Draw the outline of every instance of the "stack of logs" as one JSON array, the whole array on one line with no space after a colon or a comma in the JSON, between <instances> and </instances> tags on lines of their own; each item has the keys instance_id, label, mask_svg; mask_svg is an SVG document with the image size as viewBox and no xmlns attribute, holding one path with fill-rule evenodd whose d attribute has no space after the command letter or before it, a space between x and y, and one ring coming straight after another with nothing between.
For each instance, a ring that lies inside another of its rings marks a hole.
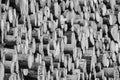
<instances>
[{"instance_id":1,"label":"stack of logs","mask_svg":"<svg viewBox=\"0 0 120 80\"><path fill-rule=\"evenodd\" d=\"M120 70L120 29L120 0L0 0L0 80L120 80L119 76Z\"/></svg>"}]
</instances>

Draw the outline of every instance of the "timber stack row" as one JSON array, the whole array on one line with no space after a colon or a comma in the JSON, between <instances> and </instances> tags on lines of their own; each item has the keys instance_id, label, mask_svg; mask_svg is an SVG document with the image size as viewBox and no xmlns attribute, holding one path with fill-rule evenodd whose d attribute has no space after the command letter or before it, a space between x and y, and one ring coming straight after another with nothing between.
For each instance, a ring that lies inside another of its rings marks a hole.
<instances>
[{"instance_id":1,"label":"timber stack row","mask_svg":"<svg viewBox=\"0 0 120 80\"><path fill-rule=\"evenodd\" d=\"M120 74L119 76L120 70L120 0L0 0L0 80L120 80Z\"/></svg>"}]
</instances>

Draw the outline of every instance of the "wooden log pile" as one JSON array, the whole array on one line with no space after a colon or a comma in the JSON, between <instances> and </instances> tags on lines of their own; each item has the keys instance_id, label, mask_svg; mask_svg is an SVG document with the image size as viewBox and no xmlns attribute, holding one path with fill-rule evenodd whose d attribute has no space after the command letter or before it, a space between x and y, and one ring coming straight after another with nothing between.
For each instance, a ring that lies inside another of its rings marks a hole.
<instances>
[{"instance_id":1,"label":"wooden log pile","mask_svg":"<svg viewBox=\"0 0 120 80\"><path fill-rule=\"evenodd\" d=\"M0 0L0 80L120 80L120 0Z\"/></svg>"}]
</instances>

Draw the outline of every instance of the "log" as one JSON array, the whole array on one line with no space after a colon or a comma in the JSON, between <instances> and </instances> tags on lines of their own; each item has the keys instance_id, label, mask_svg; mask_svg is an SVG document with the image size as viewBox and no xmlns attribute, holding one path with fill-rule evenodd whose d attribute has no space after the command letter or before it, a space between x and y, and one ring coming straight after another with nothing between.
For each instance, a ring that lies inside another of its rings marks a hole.
<instances>
[{"instance_id":1,"label":"log","mask_svg":"<svg viewBox=\"0 0 120 80\"><path fill-rule=\"evenodd\" d=\"M26 16L25 15L21 15L19 19L18 20L19 25L20 24L24 24L25 22Z\"/></svg>"},{"instance_id":2,"label":"log","mask_svg":"<svg viewBox=\"0 0 120 80\"><path fill-rule=\"evenodd\" d=\"M80 59L79 61L78 70L79 68L81 72L86 72L87 63L85 59Z\"/></svg>"},{"instance_id":3,"label":"log","mask_svg":"<svg viewBox=\"0 0 120 80\"><path fill-rule=\"evenodd\" d=\"M61 13L61 9L57 1L56 3L55 1L54 6L54 15L57 19L59 17Z\"/></svg>"},{"instance_id":4,"label":"log","mask_svg":"<svg viewBox=\"0 0 120 80\"><path fill-rule=\"evenodd\" d=\"M36 25L41 26L43 22L43 11L41 10L37 12L37 19L38 23L37 21L38 24Z\"/></svg>"},{"instance_id":5,"label":"log","mask_svg":"<svg viewBox=\"0 0 120 80\"><path fill-rule=\"evenodd\" d=\"M53 62L52 56L45 56L42 60L44 61L46 66L50 66Z\"/></svg>"},{"instance_id":6,"label":"log","mask_svg":"<svg viewBox=\"0 0 120 80\"><path fill-rule=\"evenodd\" d=\"M105 16L106 14L107 9L105 4L103 3L99 5L100 9L102 13L102 16Z\"/></svg>"},{"instance_id":7,"label":"log","mask_svg":"<svg viewBox=\"0 0 120 80\"><path fill-rule=\"evenodd\" d=\"M5 34L9 34L10 26L9 22L6 22L5 25L5 29L4 27ZM13 31L14 31L14 30L13 29Z\"/></svg>"},{"instance_id":8,"label":"log","mask_svg":"<svg viewBox=\"0 0 120 80\"><path fill-rule=\"evenodd\" d=\"M40 29L38 28L34 28L32 31L32 37L33 37L37 40L39 41L40 37Z\"/></svg>"},{"instance_id":9,"label":"log","mask_svg":"<svg viewBox=\"0 0 120 80\"><path fill-rule=\"evenodd\" d=\"M35 13L33 14L32 14L28 17L30 17L30 21L32 26L33 27L37 26L37 14Z\"/></svg>"},{"instance_id":10,"label":"log","mask_svg":"<svg viewBox=\"0 0 120 80\"><path fill-rule=\"evenodd\" d=\"M117 20L118 18L118 22L120 25L120 12L116 15L118 15Z\"/></svg>"},{"instance_id":11,"label":"log","mask_svg":"<svg viewBox=\"0 0 120 80\"><path fill-rule=\"evenodd\" d=\"M50 36L46 34L47 35L43 35L42 38L43 44L48 44L50 40Z\"/></svg>"},{"instance_id":12,"label":"log","mask_svg":"<svg viewBox=\"0 0 120 80\"><path fill-rule=\"evenodd\" d=\"M5 26L4 21L5 20L1 19L0 23L1 29L0 27L1 33L1 43L5 42L4 41L4 24Z\"/></svg>"},{"instance_id":13,"label":"log","mask_svg":"<svg viewBox=\"0 0 120 80\"><path fill-rule=\"evenodd\" d=\"M27 39L25 44L27 45L24 45L28 48L32 49L28 51L32 51L34 54L36 50L36 43L35 38L32 38L32 43L30 44L28 44L28 39ZM27 49L26 48L26 50L27 50Z\"/></svg>"},{"instance_id":14,"label":"log","mask_svg":"<svg viewBox=\"0 0 120 80\"><path fill-rule=\"evenodd\" d=\"M119 76L118 69L115 67L110 68L112 67L108 68L104 68L103 71L104 69L104 74L106 77L115 78L113 79L118 79Z\"/></svg>"},{"instance_id":15,"label":"log","mask_svg":"<svg viewBox=\"0 0 120 80\"><path fill-rule=\"evenodd\" d=\"M51 8L52 2L51 0L46 0L46 5L50 8Z\"/></svg>"},{"instance_id":16,"label":"log","mask_svg":"<svg viewBox=\"0 0 120 80\"><path fill-rule=\"evenodd\" d=\"M80 79L84 80L86 79L84 79L85 77L84 73L80 73Z\"/></svg>"},{"instance_id":17,"label":"log","mask_svg":"<svg viewBox=\"0 0 120 80\"><path fill-rule=\"evenodd\" d=\"M4 12L8 10L8 5L5 4L1 4L1 11Z\"/></svg>"},{"instance_id":18,"label":"log","mask_svg":"<svg viewBox=\"0 0 120 80\"><path fill-rule=\"evenodd\" d=\"M54 69L56 68L57 69L61 68L60 67L60 63L54 62L53 63Z\"/></svg>"},{"instance_id":19,"label":"log","mask_svg":"<svg viewBox=\"0 0 120 80\"><path fill-rule=\"evenodd\" d=\"M85 20L89 20L90 18L90 13L89 12L85 12L84 15Z\"/></svg>"},{"instance_id":20,"label":"log","mask_svg":"<svg viewBox=\"0 0 120 80\"><path fill-rule=\"evenodd\" d=\"M28 69L22 69L22 72L24 76L27 76L28 74Z\"/></svg>"},{"instance_id":21,"label":"log","mask_svg":"<svg viewBox=\"0 0 120 80\"><path fill-rule=\"evenodd\" d=\"M25 69L26 68L31 68L33 63L33 61L34 59L32 54L18 54L18 59L19 65L20 67Z\"/></svg>"},{"instance_id":22,"label":"log","mask_svg":"<svg viewBox=\"0 0 120 80\"><path fill-rule=\"evenodd\" d=\"M94 13L90 13L90 17L89 20L93 20L94 22L95 18L95 14Z\"/></svg>"},{"instance_id":23,"label":"log","mask_svg":"<svg viewBox=\"0 0 120 80\"><path fill-rule=\"evenodd\" d=\"M38 53L37 53L35 57L34 55L35 59L35 62L41 64L42 62L42 55Z\"/></svg>"},{"instance_id":24,"label":"log","mask_svg":"<svg viewBox=\"0 0 120 80\"><path fill-rule=\"evenodd\" d=\"M44 14L49 20L50 16L50 8L46 6L44 9Z\"/></svg>"},{"instance_id":25,"label":"log","mask_svg":"<svg viewBox=\"0 0 120 80\"><path fill-rule=\"evenodd\" d=\"M116 5L116 1L114 0L110 0L110 5L112 10L114 10L114 6Z\"/></svg>"},{"instance_id":26,"label":"log","mask_svg":"<svg viewBox=\"0 0 120 80\"><path fill-rule=\"evenodd\" d=\"M59 73L58 69L55 68L54 72L53 70L53 79L59 80Z\"/></svg>"},{"instance_id":27,"label":"log","mask_svg":"<svg viewBox=\"0 0 120 80\"><path fill-rule=\"evenodd\" d=\"M71 63L71 68L73 73L74 71L75 67L74 63Z\"/></svg>"},{"instance_id":28,"label":"log","mask_svg":"<svg viewBox=\"0 0 120 80\"><path fill-rule=\"evenodd\" d=\"M16 37L11 35L7 35L6 37L5 35L5 41L4 41L6 44L6 48L8 46L12 47L17 44L16 41Z\"/></svg>"},{"instance_id":29,"label":"log","mask_svg":"<svg viewBox=\"0 0 120 80\"><path fill-rule=\"evenodd\" d=\"M107 35L108 31L108 26L107 25L103 25L103 34Z\"/></svg>"},{"instance_id":30,"label":"log","mask_svg":"<svg viewBox=\"0 0 120 80\"><path fill-rule=\"evenodd\" d=\"M46 0L39 0L40 6L40 7L44 7L46 4Z\"/></svg>"},{"instance_id":31,"label":"log","mask_svg":"<svg viewBox=\"0 0 120 80\"><path fill-rule=\"evenodd\" d=\"M68 59L67 63L68 61L67 65L68 71L71 71L72 69L72 58L69 54L67 57Z\"/></svg>"},{"instance_id":32,"label":"log","mask_svg":"<svg viewBox=\"0 0 120 80\"><path fill-rule=\"evenodd\" d=\"M9 3L10 6L15 7L16 7L19 1L17 0L11 0L13 1L10 0Z\"/></svg>"},{"instance_id":33,"label":"log","mask_svg":"<svg viewBox=\"0 0 120 80\"><path fill-rule=\"evenodd\" d=\"M53 61L56 62L60 62L60 44L58 43L56 43L56 49L54 50L53 57Z\"/></svg>"},{"instance_id":34,"label":"log","mask_svg":"<svg viewBox=\"0 0 120 80\"><path fill-rule=\"evenodd\" d=\"M58 47L54 52L53 55L53 60L54 62L58 62L59 64L60 60L60 51Z\"/></svg>"},{"instance_id":35,"label":"log","mask_svg":"<svg viewBox=\"0 0 120 80\"><path fill-rule=\"evenodd\" d=\"M67 0L66 0L65 7L68 8L69 8L69 2L71 1Z\"/></svg>"},{"instance_id":36,"label":"log","mask_svg":"<svg viewBox=\"0 0 120 80\"><path fill-rule=\"evenodd\" d=\"M111 24L109 25L113 25L116 24L117 20L117 18L114 14L110 14L110 22Z\"/></svg>"},{"instance_id":37,"label":"log","mask_svg":"<svg viewBox=\"0 0 120 80\"><path fill-rule=\"evenodd\" d=\"M53 72L54 70L54 65L52 63L50 66L50 71Z\"/></svg>"},{"instance_id":38,"label":"log","mask_svg":"<svg viewBox=\"0 0 120 80\"><path fill-rule=\"evenodd\" d=\"M29 14L34 14L35 12L35 0L30 0L29 7Z\"/></svg>"},{"instance_id":39,"label":"log","mask_svg":"<svg viewBox=\"0 0 120 80\"><path fill-rule=\"evenodd\" d=\"M110 21L109 17L111 16L107 15L104 17L103 18L103 23L109 25L111 24Z\"/></svg>"},{"instance_id":40,"label":"log","mask_svg":"<svg viewBox=\"0 0 120 80\"><path fill-rule=\"evenodd\" d=\"M74 56L75 53L76 55L76 49L74 45L70 44L64 44L64 54L71 54L69 55Z\"/></svg>"},{"instance_id":41,"label":"log","mask_svg":"<svg viewBox=\"0 0 120 80\"><path fill-rule=\"evenodd\" d=\"M76 57L79 59L83 58L82 57L82 50L79 48L77 48L77 53Z\"/></svg>"},{"instance_id":42,"label":"log","mask_svg":"<svg viewBox=\"0 0 120 80\"><path fill-rule=\"evenodd\" d=\"M100 55L98 59L98 63L99 62L103 64L103 67L108 67L109 66L109 62L108 58L109 60L109 55L107 51L103 51Z\"/></svg>"},{"instance_id":43,"label":"log","mask_svg":"<svg viewBox=\"0 0 120 80\"><path fill-rule=\"evenodd\" d=\"M51 45L47 44L45 45L43 45L43 51L45 56L50 55L49 50L50 52L49 47Z\"/></svg>"},{"instance_id":44,"label":"log","mask_svg":"<svg viewBox=\"0 0 120 80\"><path fill-rule=\"evenodd\" d=\"M118 25L116 24L115 26L114 24L110 30L110 33L112 37L113 40L117 42L119 41L119 38L116 36L119 36L118 29Z\"/></svg>"},{"instance_id":45,"label":"log","mask_svg":"<svg viewBox=\"0 0 120 80\"><path fill-rule=\"evenodd\" d=\"M117 64L120 65L120 54L117 54L116 59L117 57Z\"/></svg>"},{"instance_id":46,"label":"log","mask_svg":"<svg viewBox=\"0 0 120 80\"><path fill-rule=\"evenodd\" d=\"M9 7L8 12L8 19L11 24L13 21L13 8L11 7Z\"/></svg>"},{"instance_id":47,"label":"log","mask_svg":"<svg viewBox=\"0 0 120 80\"><path fill-rule=\"evenodd\" d=\"M20 36L22 40L25 40L27 36L27 29L24 24L20 24L22 25L19 25L18 29L20 26L21 31L20 29Z\"/></svg>"},{"instance_id":48,"label":"log","mask_svg":"<svg viewBox=\"0 0 120 80\"><path fill-rule=\"evenodd\" d=\"M8 73L4 75L4 79L2 80L9 80L9 78L11 74L9 73Z\"/></svg>"},{"instance_id":49,"label":"log","mask_svg":"<svg viewBox=\"0 0 120 80\"><path fill-rule=\"evenodd\" d=\"M21 15L26 15L24 16L28 15L28 0L22 0L17 2L17 6L16 9L18 13L19 11Z\"/></svg>"},{"instance_id":50,"label":"log","mask_svg":"<svg viewBox=\"0 0 120 80\"><path fill-rule=\"evenodd\" d=\"M55 26L54 21L49 21L47 22L48 26L48 29L50 29L50 32L54 32L55 30Z\"/></svg>"},{"instance_id":51,"label":"log","mask_svg":"<svg viewBox=\"0 0 120 80\"><path fill-rule=\"evenodd\" d=\"M63 14L63 15L66 19L66 22L70 24L70 27L75 23L74 18L75 20L75 14L74 10L70 11L69 10L65 10ZM70 29L71 28L69 28L69 29Z\"/></svg>"},{"instance_id":52,"label":"log","mask_svg":"<svg viewBox=\"0 0 120 80\"><path fill-rule=\"evenodd\" d=\"M104 70L100 70L102 71L96 73L95 76L95 77L100 79L104 79Z\"/></svg>"},{"instance_id":53,"label":"log","mask_svg":"<svg viewBox=\"0 0 120 80\"><path fill-rule=\"evenodd\" d=\"M0 63L0 80L3 80L5 75L5 74L4 71L5 73L5 68L3 63L1 61Z\"/></svg>"},{"instance_id":54,"label":"log","mask_svg":"<svg viewBox=\"0 0 120 80\"><path fill-rule=\"evenodd\" d=\"M53 39L51 39L49 43L50 45L50 50L56 50L57 45L55 40Z\"/></svg>"},{"instance_id":55,"label":"log","mask_svg":"<svg viewBox=\"0 0 120 80\"><path fill-rule=\"evenodd\" d=\"M9 78L9 80L17 80L17 74L16 73L12 73Z\"/></svg>"},{"instance_id":56,"label":"log","mask_svg":"<svg viewBox=\"0 0 120 80\"><path fill-rule=\"evenodd\" d=\"M75 68L78 69L79 65L79 60L80 59L76 58L75 63Z\"/></svg>"},{"instance_id":57,"label":"log","mask_svg":"<svg viewBox=\"0 0 120 80\"><path fill-rule=\"evenodd\" d=\"M9 23L7 21L6 26L8 28L5 28L9 30L6 32L6 35L10 35L17 36L17 29L18 31L17 27L12 28L14 27L11 28Z\"/></svg>"},{"instance_id":58,"label":"log","mask_svg":"<svg viewBox=\"0 0 120 80\"><path fill-rule=\"evenodd\" d=\"M4 64L5 69L5 73L12 73L16 70L14 70L15 64L15 62L11 61L5 61Z\"/></svg>"},{"instance_id":59,"label":"log","mask_svg":"<svg viewBox=\"0 0 120 80\"><path fill-rule=\"evenodd\" d=\"M96 21L99 22L100 21L100 17L101 17L99 12L97 10L95 14L96 18Z\"/></svg>"},{"instance_id":60,"label":"log","mask_svg":"<svg viewBox=\"0 0 120 80\"><path fill-rule=\"evenodd\" d=\"M64 78L65 76L66 78L67 73L67 69L65 68L60 68L59 72L60 70L60 77Z\"/></svg>"},{"instance_id":61,"label":"log","mask_svg":"<svg viewBox=\"0 0 120 80\"><path fill-rule=\"evenodd\" d=\"M80 28L81 28L79 24L74 24L72 28L72 31L75 31L76 34L79 35L81 31L80 32Z\"/></svg>"},{"instance_id":62,"label":"log","mask_svg":"<svg viewBox=\"0 0 120 80\"><path fill-rule=\"evenodd\" d=\"M57 30L56 28L57 34L57 36L61 38L62 36L63 38L63 31L62 30L58 28Z\"/></svg>"},{"instance_id":63,"label":"log","mask_svg":"<svg viewBox=\"0 0 120 80\"><path fill-rule=\"evenodd\" d=\"M60 5L61 9L62 14L65 10L65 1L61 1Z\"/></svg>"},{"instance_id":64,"label":"log","mask_svg":"<svg viewBox=\"0 0 120 80\"><path fill-rule=\"evenodd\" d=\"M25 76L25 79L32 79L36 80L37 78L37 72L32 70L29 70L29 72L27 76Z\"/></svg>"},{"instance_id":65,"label":"log","mask_svg":"<svg viewBox=\"0 0 120 80\"><path fill-rule=\"evenodd\" d=\"M62 38L58 38L57 41L59 44L60 53L61 51L62 53L64 49L63 45L64 47L64 39Z\"/></svg>"},{"instance_id":66,"label":"log","mask_svg":"<svg viewBox=\"0 0 120 80\"><path fill-rule=\"evenodd\" d=\"M81 0L78 2L80 5L81 6L86 6L87 4L87 0Z\"/></svg>"},{"instance_id":67,"label":"log","mask_svg":"<svg viewBox=\"0 0 120 80\"><path fill-rule=\"evenodd\" d=\"M85 51L85 54L84 52L82 58L87 60L87 65L86 63L87 67L87 71L88 73L91 72L92 68L96 67L95 66L96 61L95 52L95 51L94 46L93 48L89 48L89 49Z\"/></svg>"},{"instance_id":68,"label":"log","mask_svg":"<svg viewBox=\"0 0 120 80\"><path fill-rule=\"evenodd\" d=\"M43 53L43 43L40 43L39 47L39 51L42 55Z\"/></svg>"},{"instance_id":69,"label":"log","mask_svg":"<svg viewBox=\"0 0 120 80\"><path fill-rule=\"evenodd\" d=\"M16 60L17 54L17 52L16 47L13 49L5 48L4 50L5 60L11 60L16 61L17 59Z\"/></svg>"},{"instance_id":70,"label":"log","mask_svg":"<svg viewBox=\"0 0 120 80\"><path fill-rule=\"evenodd\" d=\"M96 72L100 72L102 69L102 64L99 62L95 64L95 68Z\"/></svg>"},{"instance_id":71,"label":"log","mask_svg":"<svg viewBox=\"0 0 120 80\"><path fill-rule=\"evenodd\" d=\"M67 58L68 57L64 56L64 67L67 68Z\"/></svg>"},{"instance_id":72,"label":"log","mask_svg":"<svg viewBox=\"0 0 120 80\"><path fill-rule=\"evenodd\" d=\"M78 79L77 75L67 75L67 80L74 80L72 79L77 80L78 80Z\"/></svg>"},{"instance_id":73,"label":"log","mask_svg":"<svg viewBox=\"0 0 120 80\"><path fill-rule=\"evenodd\" d=\"M38 68L38 73L37 71L38 76L37 79L40 80L45 80L45 63L43 61L42 66L41 64Z\"/></svg>"},{"instance_id":74,"label":"log","mask_svg":"<svg viewBox=\"0 0 120 80\"><path fill-rule=\"evenodd\" d=\"M41 66L41 64L37 63L34 62L31 68L29 69L28 70L28 75L26 76L33 78L38 79L39 73L38 73L40 69L39 69Z\"/></svg>"}]
</instances>

